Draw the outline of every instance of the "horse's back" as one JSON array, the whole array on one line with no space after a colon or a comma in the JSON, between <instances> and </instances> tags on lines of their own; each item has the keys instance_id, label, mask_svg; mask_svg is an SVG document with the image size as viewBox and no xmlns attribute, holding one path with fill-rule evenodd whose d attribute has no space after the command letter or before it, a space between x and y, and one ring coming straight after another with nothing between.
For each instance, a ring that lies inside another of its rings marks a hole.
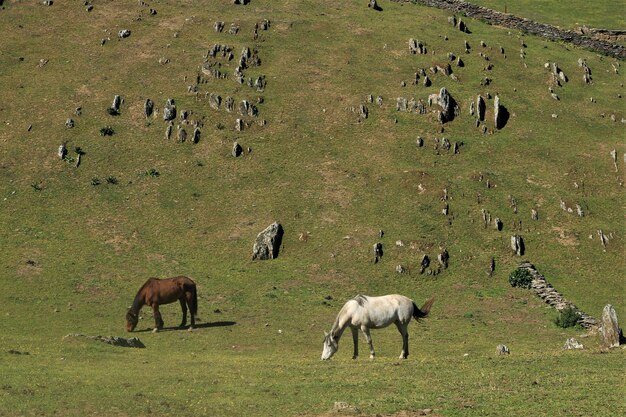
<instances>
[{"instance_id":1,"label":"horse's back","mask_svg":"<svg viewBox=\"0 0 626 417\"><path fill-rule=\"evenodd\" d=\"M368 296L363 296L366 302L361 305L364 314L373 327L385 327L392 323L399 321L404 323L410 321L413 311L413 301L407 297L397 294L390 294L388 295L372 297Z\"/></svg>"}]
</instances>

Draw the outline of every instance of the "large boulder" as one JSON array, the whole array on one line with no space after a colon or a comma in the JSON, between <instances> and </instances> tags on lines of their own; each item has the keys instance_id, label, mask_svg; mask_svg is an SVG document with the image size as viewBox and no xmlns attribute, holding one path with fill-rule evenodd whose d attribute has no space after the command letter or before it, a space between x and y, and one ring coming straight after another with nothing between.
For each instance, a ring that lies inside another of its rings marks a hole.
<instances>
[{"instance_id":1,"label":"large boulder","mask_svg":"<svg viewBox=\"0 0 626 417\"><path fill-rule=\"evenodd\" d=\"M276 258L278 255L284 231L282 227L279 223L275 222L258 234L253 247L253 254L252 259L267 260Z\"/></svg>"},{"instance_id":2,"label":"large boulder","mask_svg":"<svg viewBox=\"0 0 626 417\"><path fill-rule=\"evenodd\" d=\"M605 346L610 348L619 346L620 342L620 330L618 324L617 316L615 310L611 304L607 304L603 309L602 320L602 326L601 331L603 342Z\"/></svg>"}]
</instances>

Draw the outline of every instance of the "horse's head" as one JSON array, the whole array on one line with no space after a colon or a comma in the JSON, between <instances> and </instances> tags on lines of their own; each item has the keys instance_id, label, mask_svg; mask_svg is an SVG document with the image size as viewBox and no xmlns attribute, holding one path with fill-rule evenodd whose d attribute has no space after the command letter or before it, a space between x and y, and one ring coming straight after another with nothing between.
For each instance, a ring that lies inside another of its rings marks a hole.
<instances>
[{"instance_id":1,"label":"horse's head","mask_svg":"<svg viewBox=\"0 0 626 417\"><path fill-rule=\"evenodd\" d=\"M322 355L320 360L328 360L337 352L338 348L338 341L330 334L325 332L324 342Z\"/></svg>"},{"instance_id":2,"label":"horse's head","mask_svg":"<svg viewBox=\"0 0 626 417\"><path fill-rule=\"evenodd\" d=\"M126 315L126 319L127 323L126 325L126 329L128 332L132 332L134 330L138 323L138 314L129 309Z\"/></svg>"}]
</instances>

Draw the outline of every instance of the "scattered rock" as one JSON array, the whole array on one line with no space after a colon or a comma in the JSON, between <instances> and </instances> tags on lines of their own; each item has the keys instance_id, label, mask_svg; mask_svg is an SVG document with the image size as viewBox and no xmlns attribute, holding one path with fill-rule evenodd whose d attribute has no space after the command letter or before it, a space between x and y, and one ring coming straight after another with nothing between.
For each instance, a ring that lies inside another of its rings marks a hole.
<instances>
[{"instance_id":1,"label":"scattered rock","mask_svg":"<svg viewBox=\"0 0 626 417\"><path fill-rule=\"evenodd\" d=\"M499 130L500 129L504 128L509 118L509 114L507 110L504 106L500 104L500 99L498 95L496 95L494 101L494 120L495 128Z\"/></svg>"},{"instance_id":2,"label":"scattered rock","mask_svg":"<svg viewBox=\"0 0 626 417\"><path fill-rule=\"evenodd\" d=\"M570 339L567 339L563 347L564 350L566 350L583 349L585 347L573 338L568 338Z\"/></svg>"},{"instance_id":3,"label":"scattered rock","mask_svg":"<svg viewBox=\"0 0 626 417\"><path fill-rule=\"evenodd\" d=\"M383 248L382 243L375 243L373 247L374 254L375 256L374 263L378 263L381 258L382 258L383 254Z\"/></svg>"},{"instance_id":4,"label":"scattered rock","mask_svg":"<svg viewBox=\"0 0 626 417\"><path fill-rule=\"evenodd\" d=\"M253 247L253 253L252 260L267 260L276 258L278 256L283 234L283 228L279 223L275 222L258 234Z\"/></svg>"},{"instance_id":5,"label":"scattered rock","mask_svg":"<svg viewBox=\"0 0 626 417\"><path fill-rule=\"evenodd\" d=\"M242 155L243 151L243 149L239 143L238 142L234 142L233 147L231 151L231 155L234 157L238 157Z\"/></svg>"},{"instance_id":6,"label":"scattered rock","mask_svg":"<svg viewBox=\"0 0 626 417\"><path fill-rule=\"evenodd\" d=\"M502 344L501 344L496 347L496 354L499 355L506 355L510 354L510 350L509 349L506 345Z\"/></svg>"},{"instance_id":7,"label":"scattered rock","mask_svg":"<svg viewBox=\"0 0 626 417\"><path fill-rule=\"evenodd\" d=\"M144 105L144 115L147 119L148 118L151 116L152 116L154 109L154 104L152 100L148 98L145 102Z\"/></svg>"},{"instance_id":8,"label":"scattered rock","mask_svg":"<svg viewBox=\"0 0 626 417\"><path fill-rule=\"evenodd\" d=\"M369 0L368 7L376 11L382 11L383 9L378 5L376 0Z\"/></svg>"},{"instance_id":9,"label":"scattered rock","mask_svg":"<svg viewBox=\"0 0 626 417\"><path fill-rule=\"evenodd\" d=\"M131 31L127 29L123 29L118 32L118 37L121 39L128 37L131 35Z\"/></svg>"},{"instance_id":10,"label":"scattered rock","mask_svg":"<svg viewBox=\"0 0 626 417\"><path fill-rule=\"evenodd\" d=\"M72 128L76 125L75 124L73 120L74 119L68 118L65 123L65 127L68 128Z\"/></svg>"},{"instance_id":11,"label":"scattered rock","mask_svg":"<svg viewBox=\"0 0 626 417\"><path fill-rule=\"evenodd\" d=\"M511 236L511 250L517 254L517 256L523 256L525 251L524 243L522 237L518 235L515 235Z\"/></svg>"},{"instance_id":12,"label":"scattered rock","mask_svg":"<svg viewBox=\"0 0 626 417\"><path fill-rule=\"evenodd\" d=\"M61 144L58 148L58 150L57 154L59 158L63 160L66 156L67 154L67 150L65 144Z\"/></svg>"}]
</instances>

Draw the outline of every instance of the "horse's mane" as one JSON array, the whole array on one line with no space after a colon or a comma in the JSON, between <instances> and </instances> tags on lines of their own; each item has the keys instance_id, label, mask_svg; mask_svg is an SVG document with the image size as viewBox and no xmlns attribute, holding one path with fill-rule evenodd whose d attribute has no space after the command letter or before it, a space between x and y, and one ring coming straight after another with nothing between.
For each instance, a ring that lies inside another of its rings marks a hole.
<instances>
[{"instance_id":1,"label":"horse's mane","mask_svg":"<svg viewBox=\"0 0 626 417\"><path fill-rule=\"evenodd\" d=\"M357 294L353 299L354 300L359 304L359 306L363 307L367 302L368 301L367 296L361 294Z\"/></svg>"},{"instance_id":2,"label":"horse's mane","mask_svg":"<svg viewBox=\"0 0 626 417\"><path fill-rule=\"evenodd\" d=\"M135 297L131 308L134 310L138 310L143 304L143 302L142 297L145 290L148 286L152 284L153 280L154 281L158 279L156 278L151 277L141 286L137 293Z\"/></svg>"}]
</instances>

